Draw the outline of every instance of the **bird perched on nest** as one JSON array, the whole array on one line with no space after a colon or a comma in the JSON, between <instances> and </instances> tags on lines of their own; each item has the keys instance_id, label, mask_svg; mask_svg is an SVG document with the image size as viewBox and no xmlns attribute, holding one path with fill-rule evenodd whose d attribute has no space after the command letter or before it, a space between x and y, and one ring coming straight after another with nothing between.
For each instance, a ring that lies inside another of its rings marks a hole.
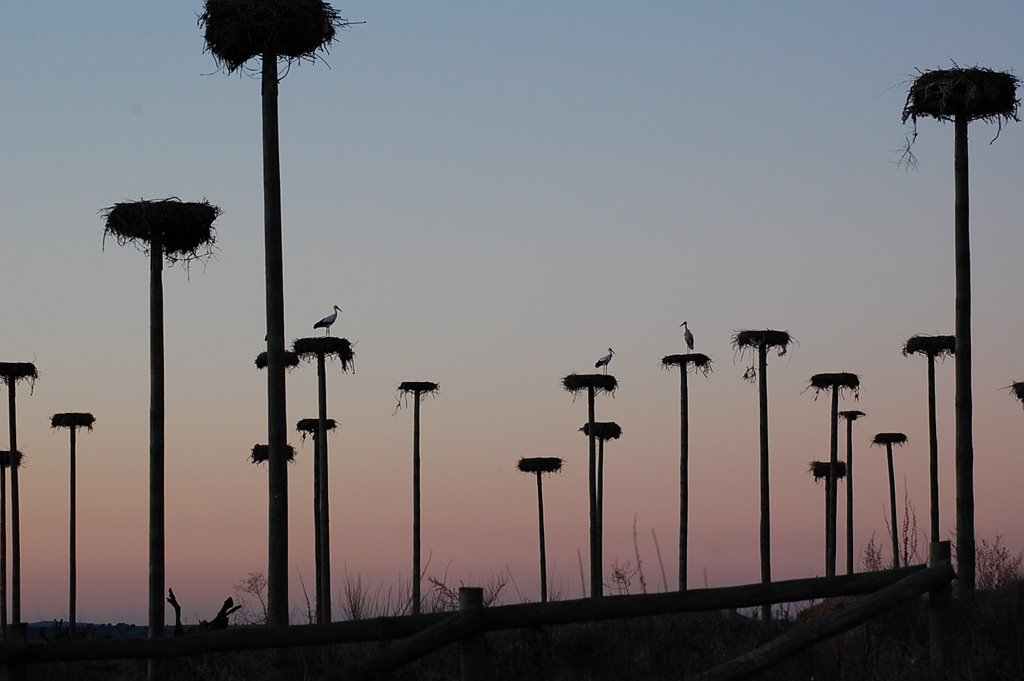
<instances>
[{"instance_id":1,"label":"bird perched on nest","mask_svg":"<svg viewBox=\"0 0 1024 681\"><path fill-rule=\"evenodd\" d=\"M596 361L595 368L604 368L604 373L607 374L607 367L611 360L614 352L611 348L608 348L608 353Z\"/></svg>"},{"instance_id":2,"label":"bird perched on nest","mask_svg":"<svg viewBox=\"0 0 1024 681\"><path fill-rule=\"evenodd\" d=\"M326 335L330 336L330 327L334 324L341 310L337 305L333 305L333 312L316 322L313 326L313 329L324 328Z\"/></svg>"},{"instance_id":3,"label":"bird perched on nest","mask_svg":"<svg viewBox=\"0 0 1024 681\"><path fill-rule=\"evenodd\" d=\"M687 321L685 321L680 324L680 328L684 328L684 340L688 349L691 351L694 349L694 337L691 331L689 330Z\"/></svg>"}]
</instances>

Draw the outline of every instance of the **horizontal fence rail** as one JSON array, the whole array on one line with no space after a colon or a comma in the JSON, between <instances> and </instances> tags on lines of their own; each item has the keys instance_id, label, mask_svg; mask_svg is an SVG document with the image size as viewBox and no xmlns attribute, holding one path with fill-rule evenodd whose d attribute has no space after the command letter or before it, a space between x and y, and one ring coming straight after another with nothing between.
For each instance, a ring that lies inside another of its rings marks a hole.
<instances>
[{"instance_id":1,"label":"horizontal fence rail","mask_svg":"<svg viewBox=\"0 0 1024 681\"><path fill-rule=\"evenodd\" d=\"M918 565L891 570L823 578L814 578L643 595L606 596L602 598L491 607L480 610L478 630L487 631L675 613L745 608L762 605L874 593L919 572L952 580L952 568L945 562L929 567ZM240 627L228 630L175 637L131 640L99 639L33 644L0 642L0 664L28 664L111 659L167 658L235 651L385 641L407 638L446 621L455 624L452 612L307 625Z\"/></svg>"}]
</instances>

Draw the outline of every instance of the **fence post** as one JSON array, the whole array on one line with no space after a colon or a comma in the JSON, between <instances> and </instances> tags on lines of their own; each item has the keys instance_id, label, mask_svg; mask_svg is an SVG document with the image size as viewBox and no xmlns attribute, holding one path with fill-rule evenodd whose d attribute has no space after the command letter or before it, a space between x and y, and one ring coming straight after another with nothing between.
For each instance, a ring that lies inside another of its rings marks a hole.
<instances>
[{"instance_id":1,"label":"fence post","mask_svg":"<svg viewBox=\"0 0 1024 681\"><path fill-rule=\"evenodd\" d=\"M951 657L952 649L951 625L952 615L952 582L947 582L929 592L929 636L930 660L933 667L940 667L945 665ZM944 561L951 561L951 545L949 541L931 542L929 548L929 567Z\"/></svg>"},{"instance_id":2,"label":"fence post","mask_svg":"<svg viewBox=\"0 0 1024 681\"><path fill-rule=\"evenodd\" d=\"M484 636L480 630L464 638L461 643L461 681L482 681L485 677L486 663L485 659ZM478 615L483 606L483 589L474 587L459 587L459 599L460 609L464 616L471 616Z\"/></svg>"}]
</instances>

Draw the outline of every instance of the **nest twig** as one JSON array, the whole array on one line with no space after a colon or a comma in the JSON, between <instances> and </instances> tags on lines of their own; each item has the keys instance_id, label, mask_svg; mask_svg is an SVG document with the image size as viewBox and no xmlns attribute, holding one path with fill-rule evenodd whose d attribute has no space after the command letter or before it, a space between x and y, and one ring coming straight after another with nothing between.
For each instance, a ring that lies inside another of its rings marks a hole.
<instances>
[{"instance_id":1,"label":"nest twig","mask_svg":"<svg viewBox=\"0 0 1024 681\"><path fill-rule=\"evenodd\" d=\"M563 378L562 383L565 390L573 394L585 392L592 388L596 394L603 393L614 393L618 386L615 376L603 374L577 374L573 373Z\"/></svg>"},{"instance_id":2,"label":"nest twig","mask_svg":"<svg viewBox=\"0 0 1024 681\"><path fill-rule=\"evenodd\" d=\"M62 413L54 414L51 418L51 428L85 428L91 432L96 418L90 413L81 413L73 412L71 413Z\"/></svg>"},{"instance_id":3,"label":"nest twig","mask_svg":"<svg viewBox=\"0 0 1024 681\"><path fill-rule=\"evenodd\" d=\"M293 342L293 350L298 356L299 360L307 363L314 361L322 354L327 359L336 360L341 363L342 371L354 370L354 352L348 339L331 336L319 336L296 339Z\"/></svg>"},{"instance_id":4,"label":"nest twig","mask_svg":"<svg viewBox=\"0 0 1024 681\"><path fill-rule=\"evenodd\" d=\"M284 350L284 365L287 370L295 367L299 364L299 357L297 353L289 350ZM255 359L255 364L258 369L265 369L268 365L268 355L267 350L259 353Z\"/></svg>"},{"instance_id":5,"label":"nest twig","mask_svg":"<svg viewBox=\"0 0 1024 681\"><path fill-rule=\"evenodd\" d=\"M249 60L268 52L289 62L305 60L314 61L317 52L326 52L335 39L337 31L350 25L331 5L321 0L206 0L203 13L198 17L198 24L204 31L206 47L220 67L231 73L242 67Z\"/></svg>"},{"instance_id":6,"label":"nest twig","mask_svg":"<svg viewBox=\"0 0 1024 681\"><path fill-rule=\"evenodd\" d=\"M594 422L593 427L594 437L605 442L612 439L620 439L622 432L621 427L616 422ZM590 434L590 423L586 423L579 430L589 437Z\"/></svg>"},{"instance_id":7,"label":"nest twig","mask_svg":"<svg viewBox=\"0 0 1024 681\"><path fill-rule=\"evenodd\" d=\"M661 361L662 367L668 369L675 367L679 367L691 372L695 373L699 372L705 376L712 372L712 360L706 355L702 353L687 353L683 354L676 354L664 356Z\"/></svg>"},{"instance_id":8,"label":"nest twig","mask_svg":"<svg viewBox=\"0 0 1024 681\"><path fill-rule=\"evenodd\" d=\"M12 458L10 450L2 450L0 453L0 467L5 469L10 468ZM14 451L15 456L13 457L16 462L19 469L23 467L25 457L21 451Z\"/></svg>"},{"instance_id":9,"label":"nest twig","mask_svg":"<svg viewBox=\"0 0 1024 681\"><path fill-rule=\"evenodd\" d=\"M532 457L530 458L520 458L517 464L518 470L525 473L546 473L548 474L560 472L564 461L560 458L552 457Z\"/></svg>"},{"instance_id":10,"label":"nest twig","mask_svg":"<svg viewBox=\"0 0 1024 681\"><path fill-rule=\"evenodd\" d=\"M940 357L954 355L955 351L955 335L924 335L918 334L910 337L905 343L903 350L903 355L919 354L932 357Z\"/></svg>"},{"instance_id":11,"label":"nest twig","mask_svg":"<svg viewBox=\"0 0 1024 681\"><path fill-rule=\"evenodd\" d=\"M872 446L881 446L890 445L901 446L907 443L908 439L904 433L896 432L882 432L875 435L872 441Z\"/></svg>"},{"instance_id":12,"label":"nest twig","mask_svg":"<svg viewBox=\"0 0 1024 681\"><path fill-rule=\"evenodd\" d=\"M396 389L396 405L393 416L407 403L406 399L409 394L413 394L415 399L422 399L425 395L436 396L439 392L439 384L434 382L426 381L403 381Z\"/></svg>"},{"instance_id":13,"label":"nest twig","mask_svg":"<svg viewBox=\"0 0 1024 681\"><path fill-rule=\"evenodd\" d=\"M834 469L830 461L811 461L808 472L812 474L816 482L829 477L832 470L834 470L836 480L846 478L847 470L847 464L843 461L836 461Z\"/></svg>"},{"instance_id":14,"label":"nest twig","mask_svg":"<svg viewBox=\"0 0 1024 681\"><path fill-rule=\"evenodd\" d=\"M838 412L838 416L845 419L849 421L855 421L867 415L863 411L855 410L844 410Z\"/></svg>"},{"instance_id":15,"label":"nest twig","mask_svg":"<svg viewBox=\"0 0 1024 681\"><path fill-rule=\"evenodd\" d=\"M159 239L165 259L170 263L182 262L187 264L195 260L207 260L213 253L216 238L213 223L221 213L221 209L205 200L198 202L183 202L175 196L164 199L135 201L118 203L101 211L106 220L104 236L113 236L119 245L133 244L143 252L148 254L154 238Z\"/></svg>"},{"instance_id":16,"label":"nest twig","mask_svg":"<svg viewBox=\"0 0 1024 681\"><path fill-rule=\"evenodd\" d=\"M261 464L269 461L269 445L265 444L255 444L251 450L250 461L254 464ZM292 463L295 457L295 449L290 445L285 446L287 462Z\"/></svg>"},{"instance_id":17,"label":"nest twig","mask_svg":"<svg viewBox=\"0 0 1024 681\"><path fill-rule=\"evenodd\" d=\"M811 377L805 390L814 390L816 399L818 394L822 391L834 389L838 389L841 395L844 390L849 390L853 392L855 400L859 398L860 381L858 375L848 372L839 372L835 373L822 373L816 374Z\"/></svg>"}]
</instances>

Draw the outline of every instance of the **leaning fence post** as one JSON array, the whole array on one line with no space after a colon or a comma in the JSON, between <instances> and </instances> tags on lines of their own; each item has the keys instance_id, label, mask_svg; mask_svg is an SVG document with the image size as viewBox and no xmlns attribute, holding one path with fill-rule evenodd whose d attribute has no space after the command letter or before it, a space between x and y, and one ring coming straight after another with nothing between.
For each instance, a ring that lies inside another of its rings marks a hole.
<instances>
[{"instance_id":1,"label":"leaning fence post","mask_svg":"<svg viewBox=\"0 0 1024 681\"><path fill-rule=\"evenodd\" d=\"M929 627L930 659L932 665L936 667L945 665L951 657L952 582L947 582L929 592ZM931 542L929 548L929 567L934 566L944 561L951 561L951 545L949 541Z\"/></svg>"},{"instance_id":2,"label":"leaning fence post","mask_svg":"<svg viewBox=\"0 0 1024 681\"><path fill-rule=\"evenodd\" d=\"M485 660L484 637L482 631L478 630L463 639L461 643L461 681L480 681L485 678ZM469 617L478 616L483 607L483 589L474 587L459 587L459 599L460 609L464 615Z\"/></svg>"}]
</instances>

